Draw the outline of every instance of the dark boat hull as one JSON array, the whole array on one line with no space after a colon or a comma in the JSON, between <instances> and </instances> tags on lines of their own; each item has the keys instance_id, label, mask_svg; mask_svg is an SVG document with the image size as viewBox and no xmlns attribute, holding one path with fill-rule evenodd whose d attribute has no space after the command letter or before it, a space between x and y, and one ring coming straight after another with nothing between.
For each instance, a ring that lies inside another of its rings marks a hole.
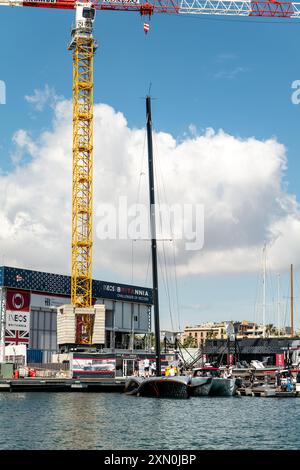
<instances>
[{"instance_id":1,"label":"dark boat hull","mask_svg":"<svg viewBox=\"0 0 300 470\"><path fill-rule=\"evenodd\" d=\"M132 377L126 381L125 386L125 393L129 395L133 395L145 397L168 398L187 399L189 395L188 385L191 380L187 377L153 377L142 380L142 379Z\"/></svg>"}]
</instances>

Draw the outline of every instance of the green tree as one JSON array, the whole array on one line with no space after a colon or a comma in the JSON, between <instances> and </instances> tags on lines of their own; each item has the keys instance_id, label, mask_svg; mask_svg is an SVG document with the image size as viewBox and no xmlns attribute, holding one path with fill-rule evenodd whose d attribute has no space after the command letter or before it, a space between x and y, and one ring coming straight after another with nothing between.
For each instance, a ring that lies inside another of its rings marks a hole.
<instances>
[{"instance_id":1,"label":"green tree","mask_svg":"<svg viewBox=\"0 0 300 470\"><path fill-rule=\"evenodd\" d=\"M210 332L209 330L206 336L206 340L210 339L214 339L216 337L217 333L211 330Z\"/></svg>"},{"instance_id":2,"label":"green tree","mask_svg":"<svg viewBox=\"0 0 300 470\"><path fill-rule=\"evenodd\" d=\"M277 333L277 331L273 324L267 324L265 328L265 332L267 337L271 336L275 336Z\"/></svg>"},{"instance_id":3,"label":"green tree","mask_svg":"<svg viewBox=\"0 0 300 470\"><path fill-rule=\"evenodd\" d=\"M193 336L189 336L185 338L183 342L183 346L187 348L190 348L197 347L196 341L194 337Z\"/></svg>"}]
</instances>

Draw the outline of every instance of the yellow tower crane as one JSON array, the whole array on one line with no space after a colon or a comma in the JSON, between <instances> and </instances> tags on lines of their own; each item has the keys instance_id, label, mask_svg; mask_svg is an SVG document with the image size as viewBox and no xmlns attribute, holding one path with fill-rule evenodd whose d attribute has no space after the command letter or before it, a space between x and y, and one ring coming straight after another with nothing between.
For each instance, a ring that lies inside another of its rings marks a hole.
<instances>
[{"instance_id":1,"label":"yellow tower crane","mask_svg":"<svg viewBox=\"0 0 300 470\"><path fill-rule=\"evenodd\" d=\"M91 3L76 3L76 22L72 32L72 36L69 49L73 51L73 170L72 193L72 261L71 284L71 302L74 307L83 308L92 306L92 244L93 184L93 60L96 47L92 32L92 27L95 15L95 10ZM76 344L92 344L93 316L86 314L77 317Z\"/></svg>"}]
</instances>

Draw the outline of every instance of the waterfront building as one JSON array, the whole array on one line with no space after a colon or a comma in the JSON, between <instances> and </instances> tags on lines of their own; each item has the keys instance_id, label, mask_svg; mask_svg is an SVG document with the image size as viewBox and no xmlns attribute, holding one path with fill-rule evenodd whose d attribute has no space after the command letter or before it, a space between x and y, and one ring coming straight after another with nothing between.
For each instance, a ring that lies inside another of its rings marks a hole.
<instances>
[{"instance_id":1,"label":"waterfront building","mask_svg":"<svg viewBox=\"0 0 300 470\"><path fill-rule=\"evenodd\" d=\"M234 341L230 341L219 339L207 340L202 350L209 362L215 362L219 364L235 363L245 361L248 365L254 360L262 361L266 366L276 366L280 367L289 366L300 367L300 337L290 338L278 337L276 338L245 338Z\"/></svg>"},{"instance_id":2,"label":"waterfront building","mask_svg":"<svg viewBox=\"0 0 300 470\"><path fill-rule=\"evenodd\" d=\"M66 304L70 304L70 296L71 280L69 276L4 266L0 268L0 322L2 326L1 330L5 336L5 345L11 346L25 344L29 350L42 351L42 362L50 362L52 354L58 352L57 343L57 307ZM135 335L145 337L151 332L151 319L152 289L144 287L121 284L97 280L93 280L93 293L94 303L105 304L104 341L102 348L107 351L111 350L129 352L135 349Z\"/></svg>"},{"instance_id":3,"label":"waterfront building","mask_svg":"<svg viewBox=\"0 0 300 470\"><path fill-rule=\"evenodd\" d=\"M222 339L227 337L226 334L225 323L216 323L211 322L193 326L185 326L184 333L182 337L182 343L187 337L192 337L196 346L199 347L205 343L207 339Z\"/></svg>"},{"instance_id":4,"label":"waterfront building","mask_svg":"<svg viewBox=\"0 0 300 470\"><path fill-rule=\"evenodd\" d=\"M185 339L189 337L193 338L195 347L200 347L204 345L207 340L212 339L227 339L226 324L231 323L236 336L238 339L247 337L250 338L255 338L263 335L263 330L262 326L257 324L257 323L246 320L241 321L221 322L218 323L214 322L209 322L201 324L194 326L186 326L184 330L184 334L182 335L181 342L183 343Z\"/></svg>"}]
</instances>

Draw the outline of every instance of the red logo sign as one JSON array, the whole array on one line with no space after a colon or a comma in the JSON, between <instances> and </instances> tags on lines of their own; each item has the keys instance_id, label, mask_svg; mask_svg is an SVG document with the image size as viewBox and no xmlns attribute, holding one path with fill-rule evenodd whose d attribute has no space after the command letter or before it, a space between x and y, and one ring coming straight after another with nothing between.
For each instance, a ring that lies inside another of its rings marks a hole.
<instances>
[{"instance_id":1,"label":"red logo sign","mask_svg":"<svg viewBox=\"0 0 300 470\"><path fill-rule=\"evenodd\" d=\"M276 354L276 366L280 366L284 367L284 354L282 353L280 354Z\"/></svg>"},{"instance_id":2,"label":"red logo sign","mask_svg":"<svg viewBox=\"0 0 300 470\"><path fill-rule=\"evenodd\" d=\"M6 310L15 311L25 312L29 312L30 308L30 293L26 291L19 291L7 290Z\"/></svg>"}]
</instances>

